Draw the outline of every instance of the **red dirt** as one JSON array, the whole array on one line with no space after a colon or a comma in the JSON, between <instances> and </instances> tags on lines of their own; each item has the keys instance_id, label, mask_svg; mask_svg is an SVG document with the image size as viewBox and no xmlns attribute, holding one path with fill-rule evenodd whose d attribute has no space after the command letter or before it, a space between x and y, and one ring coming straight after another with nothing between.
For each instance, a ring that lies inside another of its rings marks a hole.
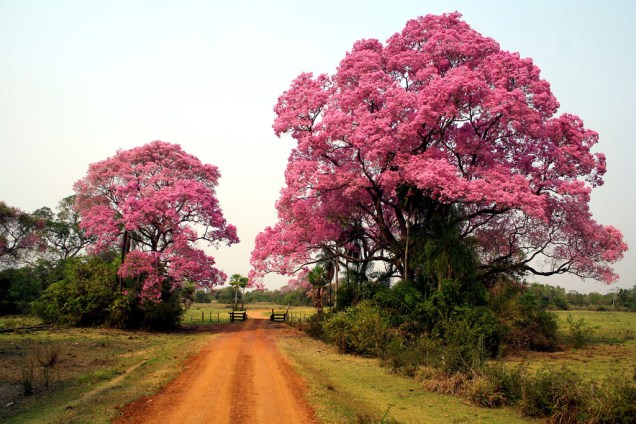
<instances>
[{"instance_id":1,"label":"red dirt","mask_svg":"<svg viewBox=\"0 0 636 424\"><path fill-rule=\"evenodd\" d=\"M139 399L125 407L116 423L155 423L168 424L213 423L217 424L282 422L291 423L317 423L312 409L304 398L305 381L296 374L274 343L275 333L286 327L263 319L250 319L245 322L237 322L224 326L224 334L215 339L188 363L186 369L156 395Z\"/></svg>"}]
</instances>

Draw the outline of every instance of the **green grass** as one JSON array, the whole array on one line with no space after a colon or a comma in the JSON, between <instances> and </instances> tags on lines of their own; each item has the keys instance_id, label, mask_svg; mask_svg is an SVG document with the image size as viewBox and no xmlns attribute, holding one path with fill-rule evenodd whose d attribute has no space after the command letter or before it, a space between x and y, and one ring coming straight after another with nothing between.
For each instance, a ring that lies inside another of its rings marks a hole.
<instances>
[{"instance_id":1,"label":"green grass","mask_svg":"<svg viewBox=\"0 0 636 424\"><path fill-rule=\"evenodd\" d=\"M189 309L185 312L181 322L185 325L207 325L221 323L227 323L230 321L228 312L231 312L231 305L219 304L215 302L213 303L193 303ZM249 314L249 307L248 309L248 316Z\"/></svg>"},{"instance_id":2,"label":"green grass","mask_svg":"<svg viewBox=\"0 0 636 424\"><path fill-rule=\"evenodd\" d=\"M229 314L232 304L221 304L215 301L211 303L193 303L189 309L185 312L181 322L185 325L206 325L229 322ZM279 305L268 303L254 303L252 304L245 304L245 308L249 316L255 313L262 317L269 317L272 309L278 312L284 312L287 308ZM297 318L303 318L303 321L315 312L315 308L309 307L289 307L290 314Z\"/></svg>"},{"instance_id":3,"label":"green grass","mask_svg":"<svg viewBox=\"0 0 636 424\"><path fill-rule=\"evenodd\" d=\"M0 329L5 329L21 327L30 326L36 326L42 324L42 320L36 316L26 315L6 315L4 316L0 316Z\"/></svg>"},{"instance_id":4,"label":"green grass","mask_svg":"<svg viewBox=\"0 0 636 424\"><path fill-rule=\"evenodd\" d=\"M558 333L564 345L564 351L549 353L531 352L515 357L507 359L508 363L526 363L531 371L544 367L568 367L579 374L585 380L599 382L609 379L628 378L635 378L636 368L636 313L623 312L567 311L557 311L559 327ZM573 340L567 320L570 315L573 321L584 320L584 328L592 328L592 332L588 338L588 344L581 348L572 348Z\"/></svg>"},{"instance_id":5,"label":"green grass","mask_svg":"<svg viewBox=\"0 0 636 424\"><path fill-rule=\"evenodd\" d=\"M0 421L10 423L84 423L109 422L117 413L116 406L122 406L140 397L154 393L168 381L180 373L185 360L191 355L199 351L213 336L207 333L159 333L129 332L101 329L63 329L20 334L0 334L0 396L3 400L0 410ZM21 368L26 361L49 346L57 346L60 359L52 369L51 386L45 389L37 367L33 375L36 389L34 396L20 395Z\"/></svg>"},{"instance_id":6,"label":"green grass","mask_svg":"<svg viewBox=\"0 0 636 424\"><path fill-rule=\"evenodd\" d=\"M297 333L290 337L279 337L278 342L279 346L292 361L295 368L307 380L309 387L309 400L314 405L318 417L322 423L380 422L384 418L406 423L503 423L532 422L532 420L520 417L518 412L512 408L486 409L473 406L461 398L436 394L423 390L415 380L388 373L387 369L379 366L378 360L338 354L333 347Z\"/></svg>"}]
</instances>

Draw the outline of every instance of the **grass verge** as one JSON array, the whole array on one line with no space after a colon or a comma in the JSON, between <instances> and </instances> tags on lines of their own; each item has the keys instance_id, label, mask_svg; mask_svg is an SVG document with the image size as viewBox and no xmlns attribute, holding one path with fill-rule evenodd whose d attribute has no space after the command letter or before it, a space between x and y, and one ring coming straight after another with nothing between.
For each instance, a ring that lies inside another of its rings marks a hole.
<instances>
[{"instance_id":1,"label":"grass verge","mask_svg":"<svg viewBox=\"0 0 636 424\"><path fill-rule=\"evenodd\" d=\"M318 417L324 424L339 423L372 423L385 422L414 423L503 423L508 424L534 421L519 416L519 412L513 408L486 409L473 406L461 398L431 393L423 390L415 380L388 373L387 369L379 367L379 360L338 354L333 347L312 339L299 332L291 336L282 336L278 338L277 343L286 356L290 358L297 372L305 378L309 386L309 400L314 405Z\"/></svg>"}]
</instances>

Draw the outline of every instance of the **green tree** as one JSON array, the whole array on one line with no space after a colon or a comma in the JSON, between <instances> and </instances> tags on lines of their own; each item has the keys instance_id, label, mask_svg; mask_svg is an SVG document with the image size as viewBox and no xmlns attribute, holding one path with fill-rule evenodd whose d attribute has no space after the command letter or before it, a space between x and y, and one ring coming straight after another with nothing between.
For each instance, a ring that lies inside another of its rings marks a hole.
<instances>
[{"instance_id":1,"label":"green tree","mask_svg":"<svg viewBox=\"0 0 636 424\"><path fill-rule=\"evenodd\" d=\"M92 240L86 236L85 231L80 228L80 214L75 210L74 205L76 196L72 195L64 198L59 202L55 214L49 207L43 207L35 211L33 215L44 222L44 227L41 232L42 237L47 246L46 253L54 258L61 260L76 256L82 252L86 246L90 244Z\"/></svg>"},{"instance_id":2,"label":"green tree","mask_svg":"<svg viewBox=\"0 0 636 424\"><path fill-rule=\"evenodd\" d=\"M234 306L234 310L238 310L238 293L241 292L241 310L245 310L244 303L244 292L249 280L245 277L240 274L233 274L230 278L229 283L234 289L235 293Z\"/></svg>"},{"instance_id":3,"label":"green tree","mask_svg":"<svg viewBox=\"0 0 636 424\"><path fill-rule=\"evenodd\" d=\"M323 314L325 291L326 287L328 286L330 281L327 271L323 265L316 265L307 275L307 279L311 285L310 296L313 302L314 307L316 308L319 315Z\"/></svg>"}]
</instances>

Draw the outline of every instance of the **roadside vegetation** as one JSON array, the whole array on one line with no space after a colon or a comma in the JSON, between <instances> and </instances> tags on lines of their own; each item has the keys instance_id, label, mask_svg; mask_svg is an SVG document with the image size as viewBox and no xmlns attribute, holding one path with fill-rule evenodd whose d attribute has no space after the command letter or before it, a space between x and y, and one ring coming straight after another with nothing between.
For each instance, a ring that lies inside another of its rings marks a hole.
<instances>
[{"instance_id":1,"label":"roadside vegetation","mask_svg":"<svg viewBox=\"0 0 636 424\"><path fill-rule=\"evenodd\" d=\"M488 408L514 407L517 416L547 419L551 422L633 422L636 418L636 314L625 312L568 311L545 312L552 332L550 348L542 351L522 349L508 341L515 339L511 330L493 353L491 340L487 340L488 329L501 324L501 320L494 317L489 322L474 320L471 325L459 315L443 326L447 334L442 338L433 332L405 338L398 327L392 325L385 311L374 302L365 301L319 320L317 313L306 332L331 344L342 354L351 354L335 362L347 362L346 370L363 358L376 358L372 363L384 366L385 372L409 378L412 384L431 393L459 396L473 405ZM310 367L313 360L319 361L313 352L301 352L298 345L288 351L304 367ZM334 352L332 347L312 347L319 351ZM367 387L383 387L378 381ZM375 403L376 415L383 405ZM312 355L314 360L303 359L303 355ZM384 375L383 381L388 382L391 378ZM316 391L322 389L313 382ZM330 375L339 374L334 368Z\"/></svg>"},{"instance_id":2,"label":"roadside vegetation","mask_svg":"<svg viewBox=\"0 0 636 424\"><path fill-rule=\"evenodd\" d=\"M339 353L336 347L322 342L292 335L278 338L278 345L292 361L297 372L305 378L309 387L308 398L315 408L321 423L415 423L419 422L442 423L517 423L533 421L518 415L517 411L508 407L497 409L485 409L467 403L463 398L447 395L442 395L425 390L418 381L395 373L390 373L388 369L380 367L376 359Z\"/></svg>"}]
</instances>

